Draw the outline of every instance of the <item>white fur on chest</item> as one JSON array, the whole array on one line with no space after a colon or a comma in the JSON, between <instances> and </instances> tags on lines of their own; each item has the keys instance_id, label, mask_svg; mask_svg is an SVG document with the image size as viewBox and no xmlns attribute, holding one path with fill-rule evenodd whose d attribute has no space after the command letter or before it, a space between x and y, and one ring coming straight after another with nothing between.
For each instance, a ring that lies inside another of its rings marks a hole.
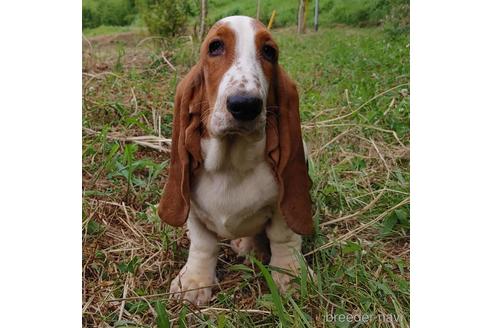
<instances>
[{"instance_id":1,"label":"white fur on chest","mask_svg":"<svg viewBox=\"0 0 492 328\"><path fill-rule=\"evenodd\" d=\"M235 238L254 235L262 230L267 220L271 218L277 200L278 187L270 167L264 158L265 139L264 137L258 141L247 140L238 136L229 136L225 138L219 138L202 139L201 145L204 162L204 167L195 179L191 196L193 214L197 216L209 229L226 238Z\"/></svg>"}]
</instances>

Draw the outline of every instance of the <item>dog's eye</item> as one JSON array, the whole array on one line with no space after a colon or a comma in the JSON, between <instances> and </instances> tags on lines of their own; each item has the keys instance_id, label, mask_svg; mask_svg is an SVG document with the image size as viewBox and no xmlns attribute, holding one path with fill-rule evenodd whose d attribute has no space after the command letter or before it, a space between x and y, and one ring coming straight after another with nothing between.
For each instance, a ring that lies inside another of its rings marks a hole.
<instances>
[{"instance_id":1,"label":"dog's eye","mask_svg":"<svg viewBox=\"0 0 492 328\"><path fill-rule=\"evenodd\" d=\"M213 40L209 45L209 55L212 56L218 56L223 54L224 52L224 43L220 40Z\"/></svg>"},{"instance_id":2,"label":"dog's eye","mask_svg":"<svg viewBox=\"0 0 492 328\"><path fill-rule=\"evenodd\" d=\"M263 57L269 61L272 62L274 62L276 58L276 51L273 47L268 45L264 45L262 48Z\"/></svg>"}]
</instances>

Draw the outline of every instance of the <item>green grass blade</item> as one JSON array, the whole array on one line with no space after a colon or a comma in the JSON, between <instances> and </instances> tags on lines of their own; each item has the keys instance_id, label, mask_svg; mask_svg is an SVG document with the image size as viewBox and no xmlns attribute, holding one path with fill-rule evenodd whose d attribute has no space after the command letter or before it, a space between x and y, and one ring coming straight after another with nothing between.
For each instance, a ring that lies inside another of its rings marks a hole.
<instances>
[{"instance_id":1,"label":"green grass blade","mask_svg":"<svg viewBox=\"0 0 492 328\"><path fill-rule=\"evenodd\" d=\"M313 326L308 320L306 317L306 316L299 307L295 301L292 297L289 297L289 300L293 307L295 311L301 319L301 324L302 322L303 326L308 328Z\"/></svg>"},{"instance_id":2,"label":"green grass blade","mask_svg":"<svg viewBox=\"0 0 492 328\"><path fill-rule=\"evenodd\" d=\"M159 302L156 302L155 310L157 314L157 327L160 328L170 328L170 323L169 316L165 307L162 303L163 302L157 301Z\"/></svg>"},{"instance_id":3,"label":"green grass blade","mask_svg":"<svg viewBox=\"0 0 492 328\"><path fill-rule=\"evenodd\" d=\"M281 297L277 287L271 276L270 272L267 270L263 264L254 258L251 258L252 262L260 268L260 270L266 281L271 293L273 302L277 311L278 316L283 327L288 327L290 326L288 318L287 318L285 309L283 305Z\"/></svg>"},{"instance_id":4,"label":"green grass blade","mask_svg":"<svg viewBox=\"0 0 492 328\"><path fill-rule=\"evenodd\" d=\"M187 326L186 321L186 317L188 313L188 310L187 306L184 306L181 310L179 315L178 324L179 328L186 328Z\"/></svg>"},{"instance_id":5,"label":"green grass blade","mask_svg":"<svg viewBox=\"0 0 492 328\"><path fill-rule=\"evenodd\" d=\"M307 286L308 278L308 268L304 258L301 253L297 250L295 254L297 258L300 265L300 282L301 300L305 300L308 294Z\"/></svg>"}]
</instances>

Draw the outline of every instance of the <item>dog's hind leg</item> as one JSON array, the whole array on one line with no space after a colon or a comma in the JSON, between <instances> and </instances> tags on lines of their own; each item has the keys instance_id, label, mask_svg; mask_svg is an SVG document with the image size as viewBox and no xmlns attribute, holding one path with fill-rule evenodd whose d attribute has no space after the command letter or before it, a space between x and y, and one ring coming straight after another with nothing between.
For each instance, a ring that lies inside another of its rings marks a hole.
<instances>
[{"instance_id":1,"label":"dog's hind leg","mask_svg":"<svg viewBox=\"0 0 492 328\"><path fill-rule=\"evenodd\" d=\"M254 237L250 236L252 237L244 237L232 240L231 240L230 244L232 249L237 255L242 257L248 254L253 250L255 241L254 242Z\"/></svg>"},{"instance_id":2,"label":"dog's hind leg","mask_svg":"<svg viewBox=\"0 0 492 328\"><path fill-rule=\"evenodd\" d=\"M264 231L254 236L244 237L232 240L231 241L231 247L238 256L243 257L249 254L254 254L256 257L258 259L265 264L269 262L270 258L270 252L269 241L267 237Z\"/></svg>"}]
</instances>

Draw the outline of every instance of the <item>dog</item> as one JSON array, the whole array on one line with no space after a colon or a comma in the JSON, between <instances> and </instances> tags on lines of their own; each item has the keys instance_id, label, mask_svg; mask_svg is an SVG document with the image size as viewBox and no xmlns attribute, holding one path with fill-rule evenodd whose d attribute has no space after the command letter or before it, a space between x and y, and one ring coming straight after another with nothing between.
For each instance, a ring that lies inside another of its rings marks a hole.
<instances>
[{"instance_id":1,"label":"dog","mask_svg":"<svg viewBox=\"0 0 492 328\"><path fill-rule=\"evenodd\" d=\"M212 26L201 46L199 61L178 85L175 100L170 164L167 181L158 208L158 215L165 223L178 227L187 224L190 247L187 262L171 283L170 292L197 305L208 305L212 295L211 285L217 282L215 273L218 253L218 239L223 238L231 239L232 248L242 256L253 247L255 235L265 232L270 244L271 258L269 265L297 273L300 266L297 254L301 249L301 236L313 232L312 204L309 192L311 184L306 163L300 124L299 99L296 86L278 62L279 49L271 35L261 22L246 16L232 16L220 20ZM291 284L291 275L274 271L272 277L281 292L285 292Z\"/></svg>"}]
</instances>

